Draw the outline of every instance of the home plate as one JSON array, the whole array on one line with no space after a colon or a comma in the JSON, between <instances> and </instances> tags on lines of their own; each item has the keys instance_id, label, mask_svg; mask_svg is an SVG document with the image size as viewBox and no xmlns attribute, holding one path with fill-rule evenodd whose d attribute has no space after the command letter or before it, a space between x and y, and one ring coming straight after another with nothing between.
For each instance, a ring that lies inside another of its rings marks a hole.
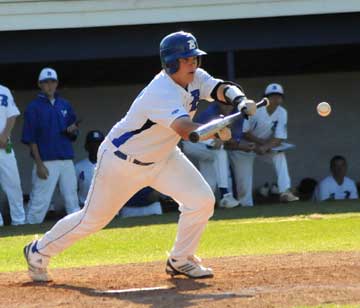
<instances>
[{"instance_id":1,"label":"home plate","mask_svg":"<svg viewBox=\"0 0 360 308\"><path fill-rule=\"evenodd\" d=\"M100 294L118 294L127 293L144 292L160 290L173 289L176 287L166 286L159 286L157 287L138 288L123 289L115 290L96 290L95 293Z\"/></svg>"}]
</instances>

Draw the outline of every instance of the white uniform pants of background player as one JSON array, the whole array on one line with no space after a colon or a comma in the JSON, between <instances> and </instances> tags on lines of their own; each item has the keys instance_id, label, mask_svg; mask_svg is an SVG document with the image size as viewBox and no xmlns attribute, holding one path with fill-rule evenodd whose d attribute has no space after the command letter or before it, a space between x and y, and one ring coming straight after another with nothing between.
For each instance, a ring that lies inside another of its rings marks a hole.
<instances>
[{"instance_id":1,"label":"white uniform pants of background player","mask_svg":"<svg viewBox=\"0 0 360 308\"><path fill-rule=\"evenodd\" d=\"M28 208L27 219L27 223L34 224L42 223L49 208L50 204L57 182L59 181L59 185L60 191L64 199L66 212L69 214L80 210L77 192L77 183L74 165L72 160L56 160L52 161L45 161L44 163L49 172L49 177L45 180L38 177L36 171L36 166L34 165L32 173L32 189Z\"/></svg>"},{"instance_id":2,"label":"white uniform pants of background player","mask_svg":"<svg viewBox=\"0 0 360 308\"><path fill-rule=\"evenodd\" d=\"M98 154L98 162L84 208L80 211L67 216L59 221L38 243L39 252L45 255L54 256L71 245L76 241L105 227L132 196L143 187L150 186L162 193L170 196L180 204L180 215L176 240L171 253L171 257L182 258L194 254L208 220L213 214L215 200L211 189L198 171L179 149L174 150L167 159L148 166L141 166L120 158L114 155L115 148L106 140L100 147Z\"/></svg>"},{"instance_id":3,"label":"white uniform pants of background player","mask_svg":"<svg viewBox=\"0 0 360 308\"><path fill-rule=\"evenodd\" d=\"M182 141L184 153L192 159L195 159L198 163L199 168L200 172L214 192L216 189L216 187L228 188L230 192L229 185L229 161L227 153L224 149L209 149L205 143L194 143L187 141Z\"/></svg>"},{"instance_id":4,"label":"white uniform pants of background player","mask_svg":"<svg viewBox=\"0 0 360 308\"><path fill-rule=\"evenodd\" d=\"M25 216L23 202L23 197L18 169L14 151L11 151L11 153L6 153L5 149L0 149L0 185L7 196L9 204L11 220L11 224L14 225L25 224ZM0 225L3 225L3 221L0 213Z\"/></svg>"},{"instance_id":5,"label":"white uniform pants of background player","mask_svg":"<svg viewBox=\"0 0 360 308\"><path fill-rule=\"evenodd\" d=\"M252 194L253 184L253 168L255 157L273 165L277 176L277 182L280 194L291 188L291 183L285 154L283 152L277 153L271 153L263 155L257 155L254 153L248 153L240 151L229 151L229 155L230 161L234 174L237 192L238 200L242 206L253 206L253 198Z\"/></svg>"},{"instance_id":6,"label":"white uniform pants of background player","mask_svg":"<svg viewBox=\"0 0 360 308\"><path fill-rule=\"evenodd\" d=\"M146 216L155 215L162 215L162 211L161 202L160 204L159 200L148 205L139 207L131 206L127 206L123 207L119 215L121 218L136 217Z\"/></svg>"}]
</instances>

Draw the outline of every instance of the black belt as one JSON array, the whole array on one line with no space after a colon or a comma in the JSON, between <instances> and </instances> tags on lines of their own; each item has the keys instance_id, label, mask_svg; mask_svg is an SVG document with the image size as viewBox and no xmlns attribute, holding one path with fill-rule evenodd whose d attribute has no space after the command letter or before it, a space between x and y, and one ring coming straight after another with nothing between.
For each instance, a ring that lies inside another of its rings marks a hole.
<instances>
[{"instance_id":1,"label":"black belt","mask_svg":"<svg viewBox=\"0 0 360 308\"><path fill-rule=\"evenodd\" d=\"M128 161L138 165L146 166L151 165L154 163L152 162L147 162L149 163L138 161L140 160L135 159L131 159L129 156L122 152L118 150L114 152L115 155L120 158L124 160L128 160Z\"/></svg>"}]
</instances>

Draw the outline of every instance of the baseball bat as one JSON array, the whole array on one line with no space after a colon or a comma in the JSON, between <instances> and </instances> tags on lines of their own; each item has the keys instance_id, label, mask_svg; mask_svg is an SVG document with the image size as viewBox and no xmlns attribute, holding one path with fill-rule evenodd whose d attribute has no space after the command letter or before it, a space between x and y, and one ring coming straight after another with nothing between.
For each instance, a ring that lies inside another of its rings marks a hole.
<instances>
[{"instance_id":1,"label":"baseball bat","mask_svg":"<svg viewBox=\"0 0 360 308\"><path fill-rule=\"evenodd\" d=\"M222 118L216 119L215 119L203 125L202 125L195 130L190 133L189 136L189 140L194 143L196 143L202 138L207 138L214 135L216 133L223 128L233 123L239 119L243 116L242 110L234 114ZM269 102L268 97L267 99L266 97L257 103L256 102L257 108L268 106Z\"/></svg>"}]
</instances>

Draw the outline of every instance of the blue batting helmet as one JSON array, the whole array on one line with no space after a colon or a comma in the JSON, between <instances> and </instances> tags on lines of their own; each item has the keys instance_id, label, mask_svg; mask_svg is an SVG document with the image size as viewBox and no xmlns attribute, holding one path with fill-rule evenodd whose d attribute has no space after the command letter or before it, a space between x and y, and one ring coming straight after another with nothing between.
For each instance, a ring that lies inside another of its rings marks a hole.
<instances>
[{"instance_id":1,"label":"blue batting helmet","mask_svg":"<svg viewBox=\"0 0 360 308\"><path fill-rule=\"evenodd\" d=\"M183 31L179 31L168 35L163 38L160 44L160 57L162 66L168 74L172 74L176 73L179 67L178 59L181 58L189 58L189 57L206 55L206 52L199 49L196 38L192 34Z\"/></svg>"}]
</instances>

